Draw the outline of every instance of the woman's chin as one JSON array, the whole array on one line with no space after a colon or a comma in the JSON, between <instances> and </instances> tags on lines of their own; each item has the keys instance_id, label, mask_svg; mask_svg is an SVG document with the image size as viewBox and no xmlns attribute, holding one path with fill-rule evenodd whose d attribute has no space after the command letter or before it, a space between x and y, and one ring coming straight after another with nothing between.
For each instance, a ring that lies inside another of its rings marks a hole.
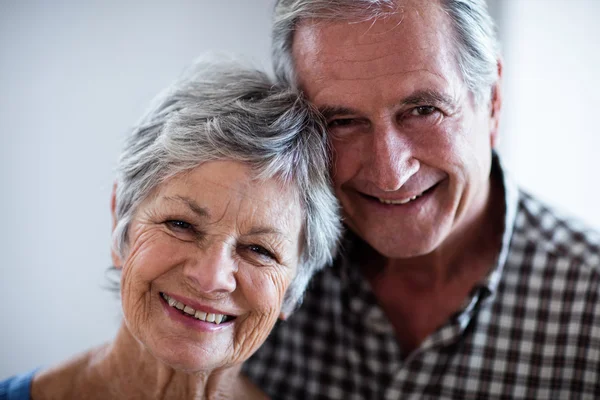
<instances>
[{"instance_id":1,"label":"woman's chin","mask_svg":"<svg viewBox=\"0 0 600 400\"><path fill-rule=\"evenodd\" d=\"M147 324L144 329L133 333L133 337L142 345L148 355L163 365L175 370L189 373L206 372L229 365L233 357L232 350L231 337L224 332L216 332L212 334L193 334L184 331L175 333L165 330L169 325L162 322L156 325Z\"/></svg>"}]
</instances>

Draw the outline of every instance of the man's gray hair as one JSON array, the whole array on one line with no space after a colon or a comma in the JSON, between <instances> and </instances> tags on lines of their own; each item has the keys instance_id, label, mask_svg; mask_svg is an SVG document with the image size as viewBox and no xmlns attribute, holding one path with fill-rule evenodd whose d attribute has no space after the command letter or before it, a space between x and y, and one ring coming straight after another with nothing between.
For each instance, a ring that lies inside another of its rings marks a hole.
<instances>
[{"instance_id":1,"label":"man's gray hair","mask_svg":"<svg viewBox=\"0 0 600 400\"><path fill-rule=\"evenodd\" d=\"M116 214L117 224L113 234L113 245L116 252L124 258L128 251L128 230L138 206L160 184L173 176L192 169L205 162L221 160L237 161L250 166L258 179L277 179L290 186L298 193L303 215L302 234L302 250L297 274L286 293L282 311L289 313L299 301L311 276L322 267L331 262L336 250L341 227L338 206L330 185L328 144L322 118L296 90L276 84L263 72L245 67L234 61L210 61L205 59L197 62L178 80L154 100L153 105L133 129L127 139L118 164L117 173Z\"/></svg>"},{"instance_id":2,"label":"man's gray hair","mask_svg":"<svg viewBox=\"0 0 600 400\"><path fill-rule=\"evenodd\" d=\"M489 101L492 86L498 78L497 62L499 55L499 44L497 40L494 24L488 12L485 0L440 0L440 4L450 17L456 38L456 60L464 81L479 105ZM272 33L272 54L275 73L278 79L290 85L296 85L297 81L292 53L293 36L298 23L304 19L327 20L374 20L396 13L400 8L397 0L278 0L275 6Z\"/></svg>"}]
</instances>

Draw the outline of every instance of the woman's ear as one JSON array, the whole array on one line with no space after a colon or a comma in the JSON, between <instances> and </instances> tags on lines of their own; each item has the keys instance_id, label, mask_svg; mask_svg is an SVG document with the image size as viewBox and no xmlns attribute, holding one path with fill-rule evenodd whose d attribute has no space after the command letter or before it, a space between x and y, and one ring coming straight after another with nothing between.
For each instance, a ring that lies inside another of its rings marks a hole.
<instances>
[{"instance_id":1,"label":"woman's ear","mask_svg":"<svg viewBox=\"0 0 600 400\"><path fill-rule=\"evenodd\" d=\"M110 201L110 207L112 219L112 230L113 232L116 227L117 222L116 215L116 198L117 184L116 180L113 184L113 186Z\"/></svg>"},{"instance_id":2,"label":"woman's ear","mask_svg":"<svg viewBox=\"0 0 600 400\"><path fill-rule=\"evenodd\" d=\"M110 206L112 221L112 229L113 234L117 224L116 211L116 197L117 185L116 180L113 185L110 202ZM111 246L111 256L112 262L114 267L118 269L122 268L122 261L120 256L115 250L114 242Z\"/></svg>"},{"instance_id":3,"label":"woman's ear","mask_svg":"<svg viewBox=\"0 0 600 400\"><path fill-rule=\"evenodd\" d=\"M111 257L113 265L116 269L121 269L122 267L122 261L120 256L116 251L112 245L111 247Z\"/></svg>"}]
</instances>

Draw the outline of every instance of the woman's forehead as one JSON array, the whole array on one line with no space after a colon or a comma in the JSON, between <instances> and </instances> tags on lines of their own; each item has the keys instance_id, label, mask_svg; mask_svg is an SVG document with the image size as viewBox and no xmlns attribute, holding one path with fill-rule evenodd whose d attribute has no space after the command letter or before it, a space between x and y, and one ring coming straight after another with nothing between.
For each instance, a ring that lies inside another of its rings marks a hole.
<instances>
[{"instance_id":1,"label":"woman's forehead","mask_svg":"<svg viewBox=\"0 0 600 400\"><path fill-rule=\"evenodd\" d=\"M274 178L263 180L256 179L251 168L245 164L231 161L214 161L205 163L185 173L169 179L162 184L156 196L157 204L168 207L181 207L188 208L199 216L213 222L225 219L232 219L243 224L266 224L274 227L283 226L287 229L294 228L289 224L295 220L300 222L301 212L297 190L293 186L282 183L279 179Z\"/></svg>"}]
</instances>

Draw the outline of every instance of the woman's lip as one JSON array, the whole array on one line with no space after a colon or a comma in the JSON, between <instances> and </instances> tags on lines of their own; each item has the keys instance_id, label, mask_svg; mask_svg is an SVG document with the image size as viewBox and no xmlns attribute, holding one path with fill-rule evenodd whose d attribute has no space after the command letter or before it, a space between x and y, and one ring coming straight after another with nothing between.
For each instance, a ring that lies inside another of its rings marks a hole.
<instances>
[{"instance_id":1,"label":"woman's lip","mask_svg":"<svg viewBox=\"0 0 600 400\"><path fill-rule=\"evenodd\" d=\"M230 317L236 317L237 315L233 313L221 310L208 306L203 305L192 299L167 292L161 292L178 301L184 304L193 308L194 310L209 313L226 315Z\"/></svg>"},{"instance_id":2,"label":"woman's lip","mask_svg":"<svg viewBox=\"0 0 600 400\"><path fill-rule=\"evenodd\" d=\"M172 307L160 296L166 314L172 319L181 323L190 328L201 331L208 332L217 332L232 326L236 318L217 324L199 319L187 314L176 308Z\"/></svg>"}]
</instances>

